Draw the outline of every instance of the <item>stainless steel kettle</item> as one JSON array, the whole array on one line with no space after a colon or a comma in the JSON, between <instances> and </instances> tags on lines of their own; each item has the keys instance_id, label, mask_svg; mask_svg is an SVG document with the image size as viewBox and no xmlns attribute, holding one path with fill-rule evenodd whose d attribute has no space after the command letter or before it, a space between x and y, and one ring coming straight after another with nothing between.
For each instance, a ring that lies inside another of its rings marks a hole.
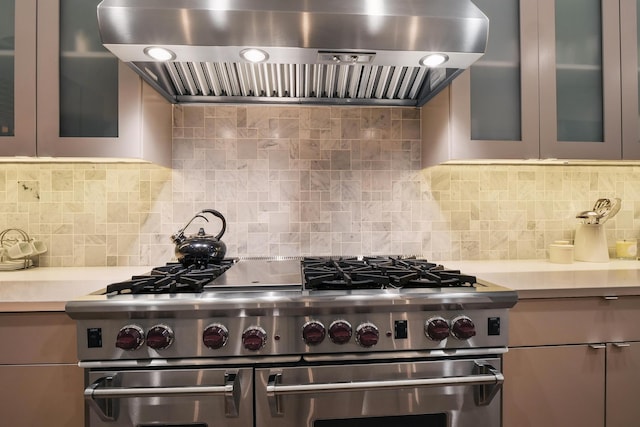
<instances>
[{"instance_id":1,"label":"stainless steel kettle","mask_svg":"<svg viewBox=\"0 0 640 427\"><path fill-rule=\"evenodd\" d=\"M198 266L203 266L213 261L223 259L226 253L226 244L220 240L226 230L226 221L223 215L218 211L211 209L205 209L196 214L186 225L171 237L175 245L175 254L178 260L185 266L195 265ZM196 218L204 219L207 223L209 220L204 214L209 214L219 218L222 222L222 227L218 234L214 236L206 233L202 226L197 233L189 236L185 236L185 231Z\"/></svg>"}]
</instances>

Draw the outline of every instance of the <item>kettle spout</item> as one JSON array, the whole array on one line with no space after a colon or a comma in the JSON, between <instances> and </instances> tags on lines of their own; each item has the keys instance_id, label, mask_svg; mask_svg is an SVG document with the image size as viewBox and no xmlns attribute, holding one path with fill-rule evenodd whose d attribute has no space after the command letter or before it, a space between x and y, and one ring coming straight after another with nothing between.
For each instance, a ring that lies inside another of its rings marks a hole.
<instances>
[{"instance_id":1,"label":"kettle spout","mask_svg":"<svg viewBox=\"0 0 640 427\"><path fill-rule=\"evenodd\" d=\"M174 244L181 244L185 239L185 237L182 229L180 231L170 236L171 240Z\"/></svg>"}]
</instances>

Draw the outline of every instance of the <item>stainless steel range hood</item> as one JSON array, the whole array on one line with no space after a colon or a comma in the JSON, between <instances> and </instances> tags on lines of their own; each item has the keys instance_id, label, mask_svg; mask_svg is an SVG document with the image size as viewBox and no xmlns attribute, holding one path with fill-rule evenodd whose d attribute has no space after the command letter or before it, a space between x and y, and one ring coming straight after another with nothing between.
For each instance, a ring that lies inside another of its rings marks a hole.
<instances>
[{"instance_id":1,"label":"stainless steel range hood","mask_svg":"<svg viewBox=\"0 0 640 427\"><path fill-rule=\"evenodd\" d=\"M98 21L104 46L129 65L172 103L212 102L389 105L421 106L450 82L453 78L483 55L488 38L488 18L469 0L103 0L98 7ZM162 47L169 51L167 61L154 61L148 54L151 47ZM440 54L446 61L441 65L431 66L422 65L431 54ZM241 53L256 52L263 55L256 64L242 57Z\"/></svg>"}]
</instances>

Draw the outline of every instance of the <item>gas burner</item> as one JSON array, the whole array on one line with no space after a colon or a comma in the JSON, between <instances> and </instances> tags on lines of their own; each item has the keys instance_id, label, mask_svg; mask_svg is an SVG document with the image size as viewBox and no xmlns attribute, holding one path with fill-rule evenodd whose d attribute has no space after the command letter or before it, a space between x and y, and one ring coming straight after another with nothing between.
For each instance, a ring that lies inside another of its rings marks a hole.
<instances>
[{"instance_id":1,"label":"gas burner","mask_svg":"<svg viewBox=\"0 0 640 427\"><path fill-rule=\"evenodd\" d=\"M461 274L460 270L450 270L441 265L433 263L423 259L394 257L335 258L325 257L305 258L302 262L305 289L316 290L380 289L389 288L431 288L454 287L473 287L476 282L476 277Z\"/></svg>"},{"instance_id":2,"label":"gas burner","mask_svg":"<svg viewBox=\"0 0 640 427\"><path fill-rule=\"evenodd\" d=\"M174 293L197 293L202 292L205 286L232 266L238 260L234 259L225 259L203 265L192 265L185 267L180 263L168 263L163 266L153 268L150 273L146 275L134 276L129 280L122 282L112 284L107 286L106 294L151 294Z\"/></svg>"}]
</instances>

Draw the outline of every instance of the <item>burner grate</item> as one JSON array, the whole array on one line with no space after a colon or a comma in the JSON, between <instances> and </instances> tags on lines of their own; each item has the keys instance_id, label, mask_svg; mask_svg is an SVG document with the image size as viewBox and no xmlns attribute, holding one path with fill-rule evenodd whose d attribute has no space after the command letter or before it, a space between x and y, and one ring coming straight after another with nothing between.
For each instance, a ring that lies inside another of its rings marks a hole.
<instances>
[{"instance_id":1,"label":"burner grate","mask_svg":"<svg viewBox=\"0 0 640 427\"><path fill-rule=\"evenodd\" d=\"M106 289L106 294L151 294L174 293L197 293L202 292L205 286L232 266L237 261L234 259L226 259L204 265L192 265L185 267L180 263L168 263L164 266L153 268L151 272L147 275L134 276L129 280L108 285Z\"/></svg>"},{"instance_id":2,"label":"burner grate","mask_svg":"<svg viewBox=\"0 0 640 427\"><path fill-rule=\"evenodd\" d=\"M388 288L430 288L453 287L473 287L476 281L474 276L464 275L458 270L445 269L442 265L436 264L423 259L409 258L377 257L351 258L337 259L321 258L306 258L302 260L302 266L305 288L313 290L383 289Z\"/></svg>"}]
</instances>

